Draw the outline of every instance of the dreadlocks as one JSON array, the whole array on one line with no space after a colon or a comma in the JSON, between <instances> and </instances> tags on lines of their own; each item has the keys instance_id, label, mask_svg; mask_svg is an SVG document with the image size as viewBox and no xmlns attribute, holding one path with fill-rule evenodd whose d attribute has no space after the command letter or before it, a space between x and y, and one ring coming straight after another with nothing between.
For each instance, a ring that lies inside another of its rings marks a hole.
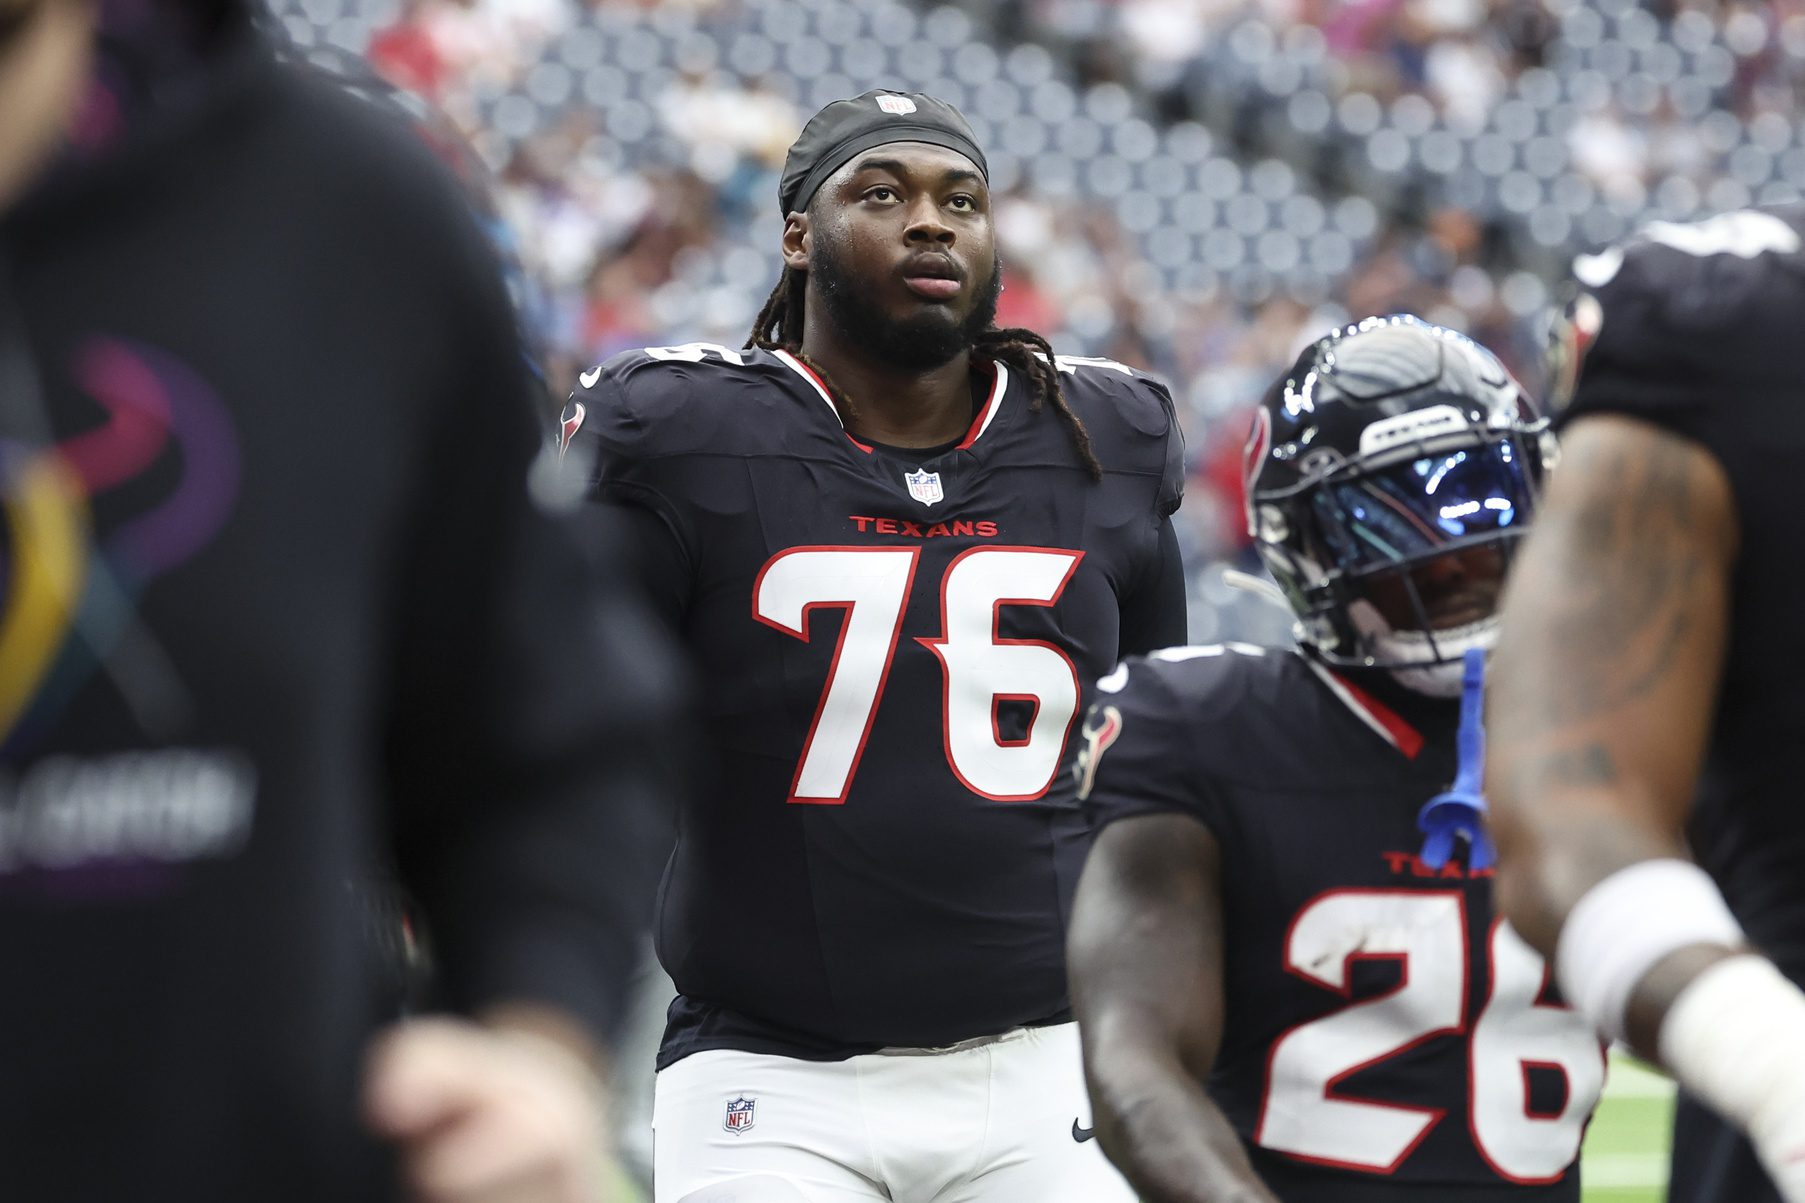
<instances>
[{"instance_id":1,"label":"dreadlocks","mask_svg":"<svg viewBox=\"0 0 1805 1203\"><path fill-rule=\"evenodd\" d=\"M1043 337L1033 331L1017 327L992 327L979 334L973 349L977 354L1005 364L1033 384L1030 408L1038 412L1048 398L1066 426L1088 475L1093 481L1102 479L1102 468L1093 451L1089 433L1065 398L1051 347ZM826 386L843 419L850 420L855 412L851 403L821 368L801 352L807 273L787 267L756 318L744 347L787 351L808 364Z\"/></svg>"}]
</instances>

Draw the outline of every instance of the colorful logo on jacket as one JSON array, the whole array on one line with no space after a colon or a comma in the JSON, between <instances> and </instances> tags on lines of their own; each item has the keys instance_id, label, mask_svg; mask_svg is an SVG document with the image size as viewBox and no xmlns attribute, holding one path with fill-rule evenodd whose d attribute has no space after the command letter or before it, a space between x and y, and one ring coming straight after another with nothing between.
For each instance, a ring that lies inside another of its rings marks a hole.
<instances>
[{"instance_id":1,"label":"colorful logo on jacket","mask_svg":"<svg viewBox=\"0 0 1805 1203\"><path fill-rule=\"evenodd\" d=\"M756 1099L742 1096L727 1102L723 1123L724 1130L737 1135L751 1129L755 1122Z\"/></svg>"},{"instance_id":2,"label":"colorful logo on jacket","mask_svg":"<svg viewBox=\"0 0 1805 1203\"><path fill-rule=\"evenodd\" d=\"M147 584L194 557L216 536L231 512L239 491L239 451L229 413L206 383L169 352L125 340L96 338L83 345L70 367L74 383L105 410L105 421L50 446L0 438L0 500L7 531L0 562L0 754L11 760L41 738L88 680L105 670L148 733L157 733L185 708L186 696L172 666L136 617L136 603ZM101 533L93 528L92 501L140 479L172 457L179 466L177 482L154 505Z\"/></svg>"}]
</instances>

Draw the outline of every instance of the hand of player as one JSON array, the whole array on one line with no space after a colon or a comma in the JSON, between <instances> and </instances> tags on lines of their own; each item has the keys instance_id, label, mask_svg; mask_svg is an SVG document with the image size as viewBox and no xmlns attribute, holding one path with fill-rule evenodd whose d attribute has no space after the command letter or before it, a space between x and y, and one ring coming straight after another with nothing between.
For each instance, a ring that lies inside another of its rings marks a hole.
<instances>
[{"instance_id":1,"label":"hand of player","mask_svg":"<svg viewBox=\"0 0 1805 1203\"><path fill-rule=\"evenodd\" d=\"M377 1039L367 1065L364 1102L367 1119L378 1134L399 1144L405 1184L419 1203L611 1203L610 1160L606 1152L604 1096L601 1081L579 1057L543 1036L492 1029L462 1021L435 1018L406 1021Z\"/></svg>"}]
</instances>

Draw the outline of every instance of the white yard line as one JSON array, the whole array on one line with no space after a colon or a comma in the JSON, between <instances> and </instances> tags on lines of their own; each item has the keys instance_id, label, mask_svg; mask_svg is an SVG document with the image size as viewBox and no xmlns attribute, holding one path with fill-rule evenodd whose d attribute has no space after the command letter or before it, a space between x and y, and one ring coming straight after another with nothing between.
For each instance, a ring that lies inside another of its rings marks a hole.
<instances>
[{"instance_id":1,"label":"white yard line","mask_svg":"<svg viewBox=\"0 0 1805 1203\"><path fill-rule=\"evenodd\" d=\"M1667 1098L1675 1093L1674 1083L1668 1077L1637 1062L1614 1053L1611 1059L1605 1094L1609 1097L1626 1098Z\"/></svg>"},{"instance_id":2,"label":"white yard line","mask_svg":"<svg viewBox=\"0 0 1805 1203\"><path fill-rule=\"evenodd\" d=\"M1582 1183L1588 1192L1595 1189L1623 1189L1661 1187L1667 1182L1668 1162L1665 1155L1633 1154L1589 1154L1584 1160L1582 1170Z\"/></svg>"}]
</instances>

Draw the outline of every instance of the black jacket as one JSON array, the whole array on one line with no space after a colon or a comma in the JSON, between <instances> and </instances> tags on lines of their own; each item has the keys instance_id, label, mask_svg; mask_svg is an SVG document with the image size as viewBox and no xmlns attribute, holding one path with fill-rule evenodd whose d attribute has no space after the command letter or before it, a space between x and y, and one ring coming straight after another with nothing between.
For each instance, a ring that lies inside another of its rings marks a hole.
<instances>
[{"instance_id":1,"label":"black jacket","mask_svg":"<svg viewBox=\"0 0 1805 1203\"><path fill-rule=\"evenodd\" d=\"M0 966L0 1195L23 1201L358 1199L383 1195L389 1178L355 1116L359 1056L376 1014L353 882L391 860L432 926L447 1004L468 1011L508 998L559 1005L604 1030L617 1012L659 861L659 748L672 719L673 673L662 641L622 582L601 581L570 529L528 498L527 475L541 444L514 325L488 249L453 183L404 128L277 58L244 9L226 4L174 52L147 56L173 83L125 107L124 134L70 155L0 221Z\"/></svg>"}]
</instances>

